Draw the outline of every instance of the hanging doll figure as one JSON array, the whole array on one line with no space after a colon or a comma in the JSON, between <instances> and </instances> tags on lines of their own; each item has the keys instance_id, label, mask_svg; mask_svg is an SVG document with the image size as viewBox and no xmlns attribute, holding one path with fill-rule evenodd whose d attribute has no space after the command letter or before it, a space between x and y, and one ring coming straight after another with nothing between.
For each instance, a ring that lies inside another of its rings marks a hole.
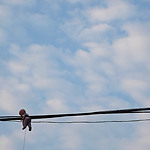
<instances>
[{"instance_id":1,"label":"hanging doll figure","mask_svg":"<svg viewBox=\"0 0 150 150\"><path fill-rule=\"evenodd\" d=\"M32 130L31 123L31 119L29 115L27 114L25 109L21 109L19 112L19 114L22 118L22 124L23 126L22 130L23 130L28 126L30 132Z\"/></svg>"}]
</instances>

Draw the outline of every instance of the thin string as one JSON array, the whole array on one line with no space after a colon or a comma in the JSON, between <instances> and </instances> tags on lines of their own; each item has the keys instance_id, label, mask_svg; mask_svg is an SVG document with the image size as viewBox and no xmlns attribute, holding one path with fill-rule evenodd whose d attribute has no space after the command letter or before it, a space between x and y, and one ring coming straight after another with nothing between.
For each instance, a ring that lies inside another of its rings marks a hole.
<instances>
[{"instance_id":1,"label":"thin string","mask_svg":"<svg viewBox=\"0 0 150 150\"><path fill-rule=\"evenodd\" d=\"M23 146L23 150L25 150L25 146L26 138L26 130L25 128L24 135L24 139Z\"/></svg>"}]
</instances>

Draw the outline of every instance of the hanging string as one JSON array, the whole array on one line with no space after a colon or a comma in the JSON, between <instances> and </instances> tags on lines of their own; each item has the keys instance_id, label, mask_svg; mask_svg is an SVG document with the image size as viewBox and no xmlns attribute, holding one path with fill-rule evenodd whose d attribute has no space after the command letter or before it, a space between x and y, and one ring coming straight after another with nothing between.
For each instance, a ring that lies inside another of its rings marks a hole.
<instances>
[{"instance_id":1,"label":"hanging string","mask_svg":"<svg viewBox=\"0 0 150 150\"><path fill-rule=\"evenodd\" d=\"M24 139L23 146L23 150L25 150L25 146L26 138L26 130L25 128L24 135Z\"/></svg>"}]
</instances>

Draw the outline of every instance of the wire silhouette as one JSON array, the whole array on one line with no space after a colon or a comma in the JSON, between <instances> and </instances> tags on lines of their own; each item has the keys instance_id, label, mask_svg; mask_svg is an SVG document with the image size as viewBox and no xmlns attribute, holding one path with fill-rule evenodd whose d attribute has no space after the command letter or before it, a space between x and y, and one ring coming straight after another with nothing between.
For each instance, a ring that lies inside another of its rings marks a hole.
<instances>
[{"instance_id":1,"label":"wire silhouette","mask_svg":"<svg viewBox=\"0 0 150 150\"><path fill-rule=\"evenodd\" d=\"M150 113L150 107L145 107L147 108L142 108L126 109L112 110L98 111L90 112L74 113L64 114L60 114L44 115L31 115L30 118L33 119L42 119L55 118L66 117L81 116L85 116L98 115L102 115L107 114L105 115L112 114L124 114L139 113ZM20 120L23 119L19 116L0 116L0 121L11 121Z\"/></svg>"},{"instance_id":2,"label":"wire silhouette","mask_svg":"<svg viewBox=\"0 0 150 150\"><path fill-rule=\"evenodd\" d=\"M136 119L122 120L105 120L91 121L84 120L82 121L32 121L32 123L39 124L96 124L111 123L128 123L132 122L130 123L135 122L146 122L150 121L150 118L146 118L144 119ZM17 123L21 121L8 121L11 122L15 122Z\"/></svg>"},{"instance_id":3,"label":"wire silhouette","mask_svg":"<svg viewBox=\"0 0 150 150\"><path fill-rule=\"evenodd\" d=\"M43 123L58 124L95 124L110 123L122 123L133 122L137 122L150 121L150 119L134 119L130 120L108 120L94 121L35 121L32 123Z\"/></svg>"}]
</instances>

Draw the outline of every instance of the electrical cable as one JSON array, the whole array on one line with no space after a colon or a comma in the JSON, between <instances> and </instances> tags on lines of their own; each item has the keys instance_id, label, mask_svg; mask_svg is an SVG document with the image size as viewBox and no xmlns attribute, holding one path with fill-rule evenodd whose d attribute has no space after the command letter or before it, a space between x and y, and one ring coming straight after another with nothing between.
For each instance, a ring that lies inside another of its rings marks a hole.
<instances>
[{"instance_id":1,"label":"electrical cable","mask_svg":"<svg viewBox=\"0 0 150 150\"><path fill-rule=\"evenodd\" d=\"M65 117L78 116L86 116L93 115L108 114L126 114L130 113L128 114L133 113L150 113L150 107L146 107L148 108L140 108L128 109L112 110L100 111L88 112L78 113L62 114L45 115L34 115L29 117L32 119L40 119L55 118ZM21 120L21 117L19 116L0 116L0 121L4 121L17 120Z\"/></svg>"},{"instance_id":2,"label":"electrical cable","mask_svg":"<svg viewBox=\"0 0 150 150\"><path fill-rule=\"evenodd\" d=\"M110 120L96 121L42 121L32 122L35 123L43 123L58 124L95 124L110 123L122 123L133 122L137 122L150 121L150 119L136 119L134 120Z\"/></svg>"},{"instance_id":3,"label":"electrical cable","mask_svg":"<svg viewBox=\"0 0 150 150\"><path fill-rule=\"evenodd\" d=\"M121 123L136 122L145 122L150 121L150 118L145 118L147 119L137 119L123 120L107 120L93 121L84 121L86 120L82 121L32 121L32 123L41 124L95 124L110 123ZM11 122L21 122L19 121L8 121Z\"/></svg>"}]
</instances>

